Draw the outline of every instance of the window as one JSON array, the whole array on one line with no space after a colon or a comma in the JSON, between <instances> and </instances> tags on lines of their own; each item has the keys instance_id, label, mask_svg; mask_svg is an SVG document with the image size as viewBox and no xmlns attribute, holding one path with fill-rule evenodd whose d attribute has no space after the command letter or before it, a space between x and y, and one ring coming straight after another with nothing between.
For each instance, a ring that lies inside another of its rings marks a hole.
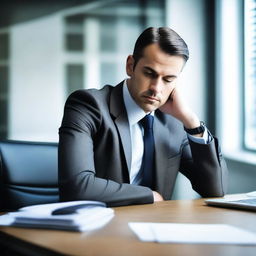
<instances>
[{"instance_id":1,"label":"window","mask_svg":"<svg viewBox=\"0 0 256 256\"><path fill-rule=\"evenodd\" d=\"M8 28L0 28L0 139L6 139L40 141L58 141L58 131L63 113L63 106L67 97L72 91L83 88L100 87L106 84L114 85L126 78L125 67L126 57L132 52L134 43L137 37L143 29L149 26L163 26L165 22L165 1L143 0L134 1L126 0L115 0L111 1L80 1L86 3L56 12L51 12L50 4L47 8L49 15L41 16L27 21L13 24ZM27 4L26 9L31 9L33 5ZM41 10L39 5L37 12Z\"/></svg>"},{"instance_id":2,"label":"window","mask_svg":"<svg viewBox=\"0 0 256 256\"><path fill-rule=\"evenodd\" d=\"M217 77L217 96L216 100L217 126L217 135L220 139L222 146L222 150L223 154L226 158L245 163L256 164L255 154L256 146L256 125L255 121L256 99L256 79L254 78L256 69L255 57L256 43L253 33L256 34L252 27L256 28L256 24L253 24L253 20L251 17L249 25L247 25L247 20L256 11L251 7L249 13L247 7L249 2L255 5L256 0L229 0L225 1L217 0L217 28L216 32L217 38L217 61L216 65Z\"/></svg>"},{"instance_id":3,"label":"window","mask_svg":"<svg viewBox=\"0 0 256 256\"><path fill-rule=\"evenodd\" d=\"M125 70L125 61L128 54L132 53L134 43L137 37L143 29L149 26L164 26L164 7L165 1L140 0L138 1L117 1L113 4L99 3L97 7L84 9L80 8L68 11L64 15L65 47L64 55L67 65L65 80L66 86L66 96L76 89L83 88L100 88L106 84L116 85L126 77Z\"/></svg>"},{"instance_id":4,"label":"window","mask_svg":"<svg viewBox=\"0 0 256 256\"><path fill-rule=\"evenodd\" d=\"M246 149L252 150L256 150L256 0L245 0L244 13L244 62L245 66L244 77L245 78L244 85L244 145Z\"/></svg>"}]
</instances>

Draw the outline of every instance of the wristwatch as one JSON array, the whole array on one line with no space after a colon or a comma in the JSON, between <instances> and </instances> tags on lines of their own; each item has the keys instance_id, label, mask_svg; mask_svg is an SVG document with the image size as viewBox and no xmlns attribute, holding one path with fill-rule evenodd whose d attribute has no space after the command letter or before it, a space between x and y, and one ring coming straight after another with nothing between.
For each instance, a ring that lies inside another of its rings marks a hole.
<instances>
[{"instance_id":1,"label":"wristwatch","mask_svg":"<svg viewBox=\"0 0 256 256\"><path fill-rule=\"evenodd\" d=\"M187 129L189 128L184 127L184 129L188 134L193 135L199 134L204 132L205 130L205 126L204 122L200 121L200 126L192 129Z\"/></svg>"}]
</instances>

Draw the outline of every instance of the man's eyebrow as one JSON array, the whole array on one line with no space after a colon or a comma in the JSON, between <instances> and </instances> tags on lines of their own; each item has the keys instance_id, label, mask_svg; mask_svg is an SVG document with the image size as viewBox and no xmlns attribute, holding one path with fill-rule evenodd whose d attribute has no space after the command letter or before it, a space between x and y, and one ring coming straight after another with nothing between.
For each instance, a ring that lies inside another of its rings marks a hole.
<instances>
[{"instance_id":1,"label":"man's eyebrow","mask_svg":"<svg viewBox=\"0 0 256 256\"><path fill-rule=\"evenodd\" d=\"M158 74L157 71L156 71L150 67L146 66L144 66L144 69L146 69L151 72L155 74ZM177 78L177 76L175 75L166 75L165 78Z\"/></svg>"}]
</instances>

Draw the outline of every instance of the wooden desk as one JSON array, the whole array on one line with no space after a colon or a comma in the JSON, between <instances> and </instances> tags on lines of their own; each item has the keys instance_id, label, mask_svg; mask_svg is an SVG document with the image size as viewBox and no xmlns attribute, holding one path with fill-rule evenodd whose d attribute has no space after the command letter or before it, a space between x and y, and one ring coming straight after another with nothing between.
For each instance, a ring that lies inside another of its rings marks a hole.
<instances>
[{"instance_id":1,"label":"wooden desk","mask_svg":"<svg viewBox=\"0 0 256 256\"><path fill-rule=\"evenodd\" d=\"M256 246L220 245L177 244L164 244L140 242L127 225L128 222L163 222L186 223L223 223L232 225L256 232L256 212L226 209L205 206L202 198L198 200L188 200L168 201L147 205L130 206L114 208L115 212L115 217L102 229L86 233L44 230L7 227L0 227L0 244L10 247L15 250L22 252L26 255L56 255L60 254L73 255L80 255L129 256L145 255L149 256L172 255L187 255L191 256L196 255L222 255L227 256L232 255L244 255L242 256L256 255Z\"/></svg>"}]
</instances>

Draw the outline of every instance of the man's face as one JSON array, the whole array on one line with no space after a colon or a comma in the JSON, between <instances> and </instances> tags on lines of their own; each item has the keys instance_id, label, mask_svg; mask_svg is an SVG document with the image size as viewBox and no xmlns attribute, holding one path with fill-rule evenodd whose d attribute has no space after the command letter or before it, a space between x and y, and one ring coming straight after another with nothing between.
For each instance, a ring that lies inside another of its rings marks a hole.
<instances>
[{"instance_id":1,"label":"man's face","mask_svg":"<svg viewBox=\"0 0 256 256\"><path fill-rule=\"evenodd\" d=\"M175 86L175 81L182 70L185 63L184 59L179 56L172 56L167 54L161 50L157 44L151 44L144 49L143 57L139 59L134 70L134 60L132 56L128 56L126 67L127 74L130 77L127 82L129 91L131 95L137 104L147 113L155 110L162 106L168 99L171 93Z\"/></svg>"}]
</instances>

